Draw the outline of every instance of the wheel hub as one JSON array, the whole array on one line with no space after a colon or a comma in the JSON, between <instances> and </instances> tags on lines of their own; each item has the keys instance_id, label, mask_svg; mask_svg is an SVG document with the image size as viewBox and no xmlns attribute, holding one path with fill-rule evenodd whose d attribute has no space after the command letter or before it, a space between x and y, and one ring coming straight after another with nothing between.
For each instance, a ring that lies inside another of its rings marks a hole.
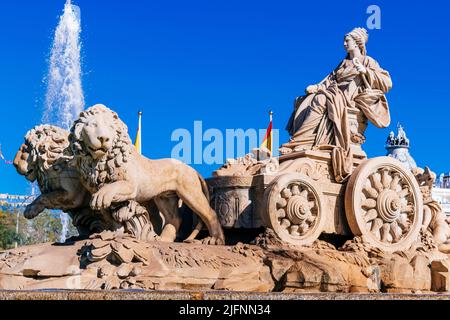
<instances>
[{"instance_id":1,"label":"wheel hub","mask_svg":"<svg viewBox=\"0 0 450 320\"><path fill-rule=\"evenodd\" d=\"M299 196L294 196L289 199L287 207L287 213L286 211L287 216L292 223L295 224L299 224L306 220L310 214L310 209L308 204L308 200L303 197Z\"/></svg>"},{"instance_id":2,"label":"wheel hub","mask_svg":"<svg viewBox=\"0 0 450 320\"><path fill-rule=\"evenodd\" d=\"M379 214L383 221L387 223L391 223L395 221L399 217L400 213L401 205L400 199L397 193L391 190L384 190L379 196L377 200L377 210Z\"/></svg>"}]
</instances>

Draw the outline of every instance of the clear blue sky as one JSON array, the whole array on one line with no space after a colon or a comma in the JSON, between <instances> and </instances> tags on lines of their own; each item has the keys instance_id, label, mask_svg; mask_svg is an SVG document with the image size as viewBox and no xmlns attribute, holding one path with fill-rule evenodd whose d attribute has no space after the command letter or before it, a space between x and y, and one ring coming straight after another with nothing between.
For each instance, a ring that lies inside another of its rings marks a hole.
<instances>
[{"instance_id":1,"label":"clear blue sky","mask_svg":"<svg viewBox=\"0 0 450 320\"><path fill-rule=\"evenodd\" d=\"M283 130L291 112L294 98L303 93L306 86L322 80L344 57L343 36L355 26L366 26L366 9L371 4L380 5L382 12L381 30L369 30L368 53L390 72L394 83L393 89L387 96L391 107L392 125L387 129L368 128L365 149L370 156L385 155L384 142L389 132L401 121L412 143L411 152L420 166L428 165L437 173L450 171L450 144L448 125L450 117L449 77L450 73L450 6L447 1L324 1L206 0L202 1L140 0L73 0L82 10L83 78L87 106L102 102L114 109L128 125L133 137L137 126L136 111L144 110L143 153L152 158L169 157L174 144L170 139L172 131L177 128L192 129L194 120L202 120L204 128L263 128L267 126L267 111L270 106L275 113L274 127L282 130L281 141L289 139ZM23 140L23 135L41 120L45 88L42 79L46 72L51 40L65 1L47 0L0 1L0 141L6 158L12 158ZM24 178L17 175L13 167L0 164L0 193L25 193L29 187ZM209 176L217 166L196 166L204 176Z\"/></svg>"}]
</instances>

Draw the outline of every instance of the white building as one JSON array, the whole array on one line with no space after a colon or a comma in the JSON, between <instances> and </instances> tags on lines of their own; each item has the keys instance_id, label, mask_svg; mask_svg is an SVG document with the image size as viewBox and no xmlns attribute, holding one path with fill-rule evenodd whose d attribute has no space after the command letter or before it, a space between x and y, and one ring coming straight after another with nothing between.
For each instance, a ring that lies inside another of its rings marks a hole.
<instances>
[{"instance_id":1,"label":"white building","mask_svg":"<svg viewBox=\"0 0 450 320\"><path fill-rule=\"evenodd\" d=\"M1 206L20 207L25 207L32 202L35 198L35 196L31 195L16 195L4 194L0 194L0 208Z\"/></svg>"}]
</instances>

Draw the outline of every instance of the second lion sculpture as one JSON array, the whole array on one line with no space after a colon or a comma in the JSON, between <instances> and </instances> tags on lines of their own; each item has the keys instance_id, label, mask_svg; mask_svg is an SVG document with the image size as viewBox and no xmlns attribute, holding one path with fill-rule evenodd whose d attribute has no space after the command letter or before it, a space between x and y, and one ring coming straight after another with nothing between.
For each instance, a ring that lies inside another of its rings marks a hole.
<instances>
[{"instance_id":1,"label":"second lion sculpture","mask_svg":"<svg viewBox=\"0 0 450 320\"><path fill-rule=\"evenodd\" d=\"M179 161L172 159L150 160L140 155L134 147L128 134L128 128L119 118L117 114L105 106L98 104L81 113L79 118L72 127L69 138L83 185L93 194L91 201L91 207L96 210L103 210L128 201L135 201L146 207L155 204L164 217L165 222L161 235L161 240L171 242L175 240L182 222L181 214L179 212L179 200L189 207L206 225L209 231L210 236L202 241L207 244L221 245L225 243L223 231L215 212L210 206L208 198L208 190L205 182L195 170ZM129 217L117 217L126 221Z\"/></svg>"},{"instance_id":2,"label":"second lion sculpture","mask_svg":"<svg viewBox=\"0 0 450 320\"><path fill-rule=\"evenodd\" d=\"M26 134L24 142L16 154L13 162L17 172L31 182L37 181L41 194L30 204L26 208L24 214L26 218L32 219L38 216L43 210L48 209L62 210L68 213L72 217L72 221L81 236L87 236L92 233L100 232L110 227L109 225L98 212L93 211L89 206L90 194L82 187L78 171L68 165L73 158L69 146L69 132L58 127L49 125L41 125L34 128Z\"/></svg>"}]
</instances>

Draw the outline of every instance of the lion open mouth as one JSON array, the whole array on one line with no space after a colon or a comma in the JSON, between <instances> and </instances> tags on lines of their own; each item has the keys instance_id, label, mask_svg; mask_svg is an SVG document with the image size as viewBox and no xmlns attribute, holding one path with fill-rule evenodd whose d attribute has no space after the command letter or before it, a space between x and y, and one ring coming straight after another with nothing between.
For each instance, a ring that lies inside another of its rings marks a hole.
<instances>
[{"instance_id":1,"label":"lion open mouth","mask_svg":"<svg viewBox=\"0 0 450 320\"><path fill-rule=\"evenodd\" d=\"M89 146L88 148L91 149L89 150L95 153L96 152L100 152L107 153L107 149L104 147L102 147L95 149Z\"/></svg>"},{"instance_id":2,"label":"lion open mouth","mask_svg":"<svg viewBox=\"0 0 450 320\"><path fill-rule=\"evenodd\" d=\"M96 156L97 157L103 156L103 155L107 154L108 150L106 149L108 148L102 147L96 149L90 146L88 146L88 148L91 154Z\"/></svg>"}]
</instances>

